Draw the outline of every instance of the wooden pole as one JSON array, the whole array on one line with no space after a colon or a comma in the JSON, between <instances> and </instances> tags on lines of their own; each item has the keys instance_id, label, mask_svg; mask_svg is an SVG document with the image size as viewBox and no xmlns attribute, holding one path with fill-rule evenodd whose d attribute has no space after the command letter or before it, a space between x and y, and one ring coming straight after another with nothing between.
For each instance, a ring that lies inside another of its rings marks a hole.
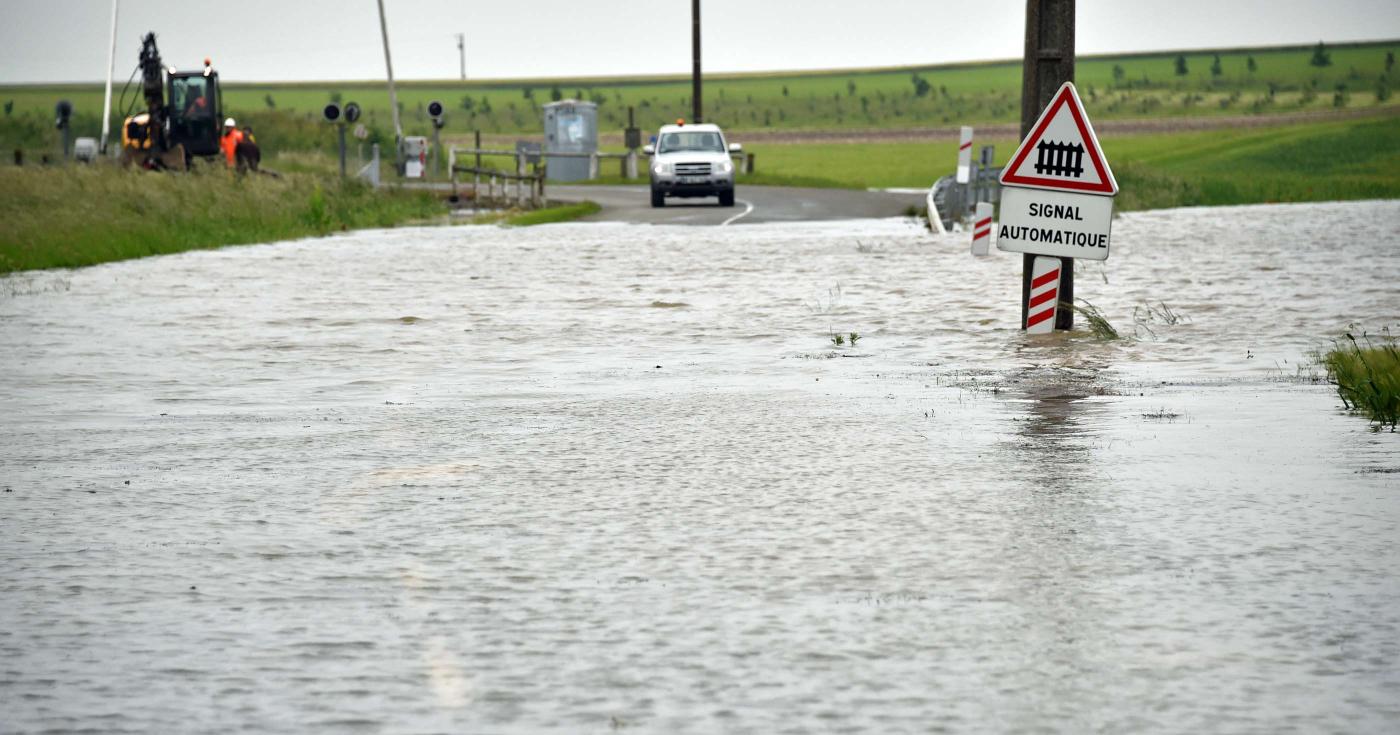
<instances>
[{"instance_id":1,"label":"wooden pole","mask_svg":"<svg viewBox=\"0 0 1400 735\"><path fill-rule=\"evenodd\" d=\"M1040 113L1050 102L1054 94L1064 82L1074 81L1075 37L1075 0L1027 0L1022 94L1021 135L1024 140ZM1074 303L1074 264L1072 258L1061 258L1060 302ZM1025 328L1030 294L1034 255L1024 253L1021 310L1022 327ZM1073 327L1073 311L1060 306L1056 313L1055 328L1063 331Z\"/></svg>"},{"instance_id":2,"label":"wooden pole","mask_svg":"<svg viewBox=\"0 0 1400 735\"><path fill-rule=\"evenodd\" d=\"M692 93L692 122L698 124L703 122L702 111L701 49L701 35L700 0L692 0L692 48L693 52Z\"/></svg>"}]
</instances>

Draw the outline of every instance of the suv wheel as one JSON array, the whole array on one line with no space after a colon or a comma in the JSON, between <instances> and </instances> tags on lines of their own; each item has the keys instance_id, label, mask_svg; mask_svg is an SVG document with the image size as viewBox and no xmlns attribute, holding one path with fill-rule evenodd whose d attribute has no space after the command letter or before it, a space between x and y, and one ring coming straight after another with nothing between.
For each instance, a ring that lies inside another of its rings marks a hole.
<instances>
[{"instance_id":1,"label":"suv wheel","mask_svg":"<svg viewBox=\"0 0 1400 735\"><path fill-rule=\"evenodd\" d=\"M728 191L719 192L719 201L721 206L728 207L734 206L735 202L735 197L734 192L732 189Z\"/></svg>"},{"instance_id":2,"label":"suv wheel","mask_svg":"<svg viewBox=\"0 0 1400 735\"><path fill-rule=\"evenodd\" d=\"M651 207L664 207L664 193L654 188L651 191Z\"/></svg>"}]
</instances>

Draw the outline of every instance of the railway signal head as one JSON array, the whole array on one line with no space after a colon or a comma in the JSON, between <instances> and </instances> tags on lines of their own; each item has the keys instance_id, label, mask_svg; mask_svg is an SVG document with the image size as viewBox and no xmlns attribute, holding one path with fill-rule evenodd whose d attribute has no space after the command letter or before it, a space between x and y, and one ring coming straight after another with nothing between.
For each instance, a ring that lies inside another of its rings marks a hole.
<instances>
[{"instance_id":1,"label":"railway signal head","mask_svg":"<svg viewBox=\"0 0 1400 735\"><path fill-rule=\"evenodd\" d=\"M356 102L351 102L346 104L343 110L343 114L344 118L347 123L354 123L358 121L361 115L361 108Z\"/></svg>"},{"instance_id":2,"label":"railway signal head","mask_svg":"<svg viewBox=\"0 0 1400 735\"><path fill-rule=\"evenodd\" d=\"M335 103L328 103L323 109L323 116L326 122L335 123L339 121L342 115L341 107Z\"/></svg>"}]
</instances>

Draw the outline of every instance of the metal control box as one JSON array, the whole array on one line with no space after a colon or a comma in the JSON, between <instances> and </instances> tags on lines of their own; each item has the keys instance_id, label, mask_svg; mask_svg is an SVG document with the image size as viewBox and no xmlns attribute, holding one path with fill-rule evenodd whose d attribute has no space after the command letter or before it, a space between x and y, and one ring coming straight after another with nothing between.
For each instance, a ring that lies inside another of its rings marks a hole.
<instances>
[{"instance_id":1,"label":"metal control box","mask_svg":"<svg viewBox=\"0 0 1400 735\"><path fill-rule=\"evenodd\" d=\"M548 179L558 181L576 181L589 179L589 155L598 151L597 105L591 102L568 99L543 105L544 147ZM548 155L552 153L576 154L566 157Z\"/></svg>"}]
</instances>

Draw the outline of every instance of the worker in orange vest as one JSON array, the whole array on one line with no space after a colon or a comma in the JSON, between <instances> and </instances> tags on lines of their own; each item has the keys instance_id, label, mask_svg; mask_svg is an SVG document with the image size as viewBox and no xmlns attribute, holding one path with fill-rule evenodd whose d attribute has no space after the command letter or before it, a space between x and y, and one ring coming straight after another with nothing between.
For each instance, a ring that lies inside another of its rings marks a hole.
<instances>
[{"instance_id":1,"label":"worker in orange vest","mask_svg":"<svg viewBox=\"0 0 1400 735\"><path fill-rule=\"evenodd\" d=\"M243 132L237 128L235 121L232 117L225 119L223 133L220 142L220 146L227 160L228 166L232 168L236 165L236 151L239 144L244 138Z\"/></svg>"}]
</instances>

